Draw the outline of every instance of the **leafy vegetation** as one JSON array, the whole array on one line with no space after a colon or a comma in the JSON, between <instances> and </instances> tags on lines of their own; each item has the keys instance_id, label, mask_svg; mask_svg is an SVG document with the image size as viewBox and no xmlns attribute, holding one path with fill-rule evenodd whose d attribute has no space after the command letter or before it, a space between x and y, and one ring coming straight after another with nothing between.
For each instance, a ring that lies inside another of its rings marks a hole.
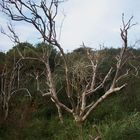
<instances>
[{"instance_id":1,"label":"leafy vegetation","mask_svg":"<svg viewBox=\"0 0 140 140\"><path fill-rule=\"evenodd\" d=\"M30 90L32 97L30 101L25 94L18 93L12 97L9 104L9 115L7 120L3 120L1 114L0 125L0 140L53 140L75 140L79 139L88 140L93 136L93 137L97 135L97 133L93 125L96 125L100 132L101 136L103 140L139 140L140 138L140 86L140 80L139 78L132 75L124 79L128 81L127 87L123 90L111 96L99 106L97 108L88 118L84 123L82 127L77 126L69 114L63 111L64 121L63 125L60 123L55 105L53 103L48 97L42 97L40 93L36 88L37 86L35 74L36 70L43 71L44 65L37 61L31 60L28 64L27 60L22 62L20 87L25 87ZM18 48L23 55L35 57L35 55L39 55L46 49L52 52L53 51L52 55L50 55L50 63L53 75L54 74L62 75L59 77L63 78L62 59L58 51L50 46L47 48L48 44L39 44L35 46L35 47L28 43L24 43L15 47L11 50L5 54L5 53L0 52L0 59L4 61L0 61L0 72L2 72L4 64L8 64L10 66L14 65L14 60L18 61L20 57L18 52L17 54ZM105 49L100 51L106 59L102 60L99 68L102 70L102 73L105 73L110 65L113 65L113 60L120 49ZM70 53L66 54L67 58L71 58L70 65L76 65L78 64L82 67L79 69L83 69L82 66L87 63L84 52L84 48L80 48ZM139 59L140 51L132 49L133 53L138 57L138 61L135 62L135 66L139 68ZM65 85L59 94L60 99L67 103L64 95L65 91ZM47 90L47 88L44 83L44 79L40 76L40 84L42 89ZM65 84L65 81L61 80L61 84L59 79L56 79L56 83L59 90L62 84ZM99 90L92 98L98 98L99 95L101 95L104 89ZM84 74L88 76L90 69L87 69ZM25 44L30 47L24 48ZM53 59L57 60L57 64ZM34 49L35 51L37 54L34 53ZM10 70L10 67L7 68Z\"/></svg>"}]
</instances>

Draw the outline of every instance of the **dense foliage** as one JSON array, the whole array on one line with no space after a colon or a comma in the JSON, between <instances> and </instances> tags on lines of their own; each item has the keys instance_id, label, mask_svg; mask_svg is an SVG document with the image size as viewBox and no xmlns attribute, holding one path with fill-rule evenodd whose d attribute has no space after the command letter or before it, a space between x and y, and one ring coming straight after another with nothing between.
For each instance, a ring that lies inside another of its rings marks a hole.
<instances>
[{"instance_id":1,"label":"dense foliage","mask_svg":"<svg viewBox=\"0 0 140 140\"><path fill-rule=\"evenodd\" d=\"M43 91L47 91L47 89L44 78L41 74L44 72L44 64L43 64L36 60L21 60L20 65L21 65L20 74L20 87L26 87L30 92L33 98L29 99L26 95L21 94L22 92L18 93L10 99L9 106L9 115L6 121L2 119L3 115L0 116L0 140L67 140L75 140L83 138L83 140L89 140L91 136L98 135L93 125L97 125L103 139L106 140L139 140L140 138L140 82L139 75L135 76L132 74L128 77L124 79L128 81L127 87L122 91L111 96L97 108L97 110L90 115L88 119L84 123L81 130L78 128L71 118L67 113L63 112L64 118L64 124L61 124L58 118L57 111L55 106L48 97L42 97L40 92L37 89L37 84L36 77L38 73L40 73L39 82L40 87ZM61 56L57 50L52 46L42 43L38 44L34 46L26 42L14 47L6 53L0 53L0 75L2 72L6 64L9 71L10 72L12 68L22 56L30 57L35 58L43 55L43 53L47 51L50 55L49 56L51 70L52 74L56 75L62 79L60 80L59 78L55 80L58 89L61 89L59 93L60 99L67 104L67 101L65 97L65 85L62 89L61 86L65 84L65 80L63 80L64 71L62 65L63 65ZM90 72L90 68L84 69L84 65L88 63L85 56L85 48L79 48L70 53L66 54L69 64L69 69L73 72L75 71L79 73L79 76L83 75L88 77ZM99 68L101 72L102 70L102 75L98 75L98 77L102 77L108 70L110 65L115 66L115 58L119 51L119 49L114 49L112 48L108 49L106 48L98 52L102 54L102 60ZM140 61L140 50L136 49L131 49L134 54L137 58L137 61L131 60L133 64L139 71ZM87 100L95 99L102 95L104 89L102 89L97 93ZM78 69L71 69L77 66L78 64ZM77 80L80 77L76 76ZM131 72L134 68L132 66ZM83 85L84 83L84 76L83 78ZM76 92L76 89L72 89Z\"/></svg>"}]
</instances>

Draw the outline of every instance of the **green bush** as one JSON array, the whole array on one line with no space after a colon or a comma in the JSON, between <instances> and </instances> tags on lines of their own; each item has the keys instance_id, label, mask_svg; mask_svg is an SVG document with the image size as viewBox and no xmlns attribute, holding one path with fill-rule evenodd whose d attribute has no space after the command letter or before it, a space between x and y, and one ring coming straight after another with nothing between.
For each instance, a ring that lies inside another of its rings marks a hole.
<instances>
[{"instance_id":1,"label":"green bush","mask_svg":"<svg viewBox=\"0 0 140 140\"><path fill-rule=\"evenodd\" d=\"M122 120L116 122L111 121L107 123L100 125L100 127L102 131L103 139L106 140L139 140L140 138L140 113L135 113L133 114L129 116L128 116Z\"/></svg>"}]
</instances>

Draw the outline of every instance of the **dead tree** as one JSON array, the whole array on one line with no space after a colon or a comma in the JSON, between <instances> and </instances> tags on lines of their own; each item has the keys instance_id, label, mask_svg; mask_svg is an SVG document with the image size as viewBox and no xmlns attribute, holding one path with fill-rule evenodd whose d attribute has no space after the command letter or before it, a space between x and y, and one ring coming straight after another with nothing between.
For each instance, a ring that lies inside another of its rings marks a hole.
<instances>
[{"instance_id":1,"label":"dead tree","mask_svg":"<svg viewBox=\"0 0 140 140\"><path fill-rule=\"evenodd\" d=\"M77 123L81 123L86 120L90 113L97 108L97 106L101 103L110 95L114 93L123 89L128 83L118 84L120 80L128 75L128 70L124 73L120 73L121 69L128 60L126 56L126 52L128 51L128 39L127 37L128 31L133 25L131 21L133 17L126 23L124 20L124 16L122 19L123 25L121 29L121 36L123 43L123 45L119 55L116 58L116 68L115 70L111 67L108 72L100 82L97 82L98 69L99 59L99 53L94 54L87 50L87 57L90 63L90 67L92 68L91 76L89 78L86 82L86 84L83 84L76 95L73 93L73 89L77 84L73 86L74 77L75 79L75 75L73 72L72 77L68 66L68 62L62 47L57 40L57 36L55 24L56 25L55 19L58 13L58 8L59 4L64 1L56 0L50 0L52 1L43 0L36 2L36 3L30 0L26 2L22 0L3 0L0 4L3 11L6 14L14 21L23 21L32 24L35 28L40 34L43 41L49 44L57 47L60 51L64 63L63 68L65 72L66 94L70 104L70 106L68 106L61 101L58 97L58 92L55 85L54 76L51 71L49 63L49 56L46 52L43 56L35 58L25 58L21 55L22 59L31 59L38 60L45 65L45 69L46 83L48 87L48 92L43 94L43 96L49 95L52 100L57 107L60 120L62 121L61 109L63 109L71 114L74 118ZM115 75L114 75L108 88L104 92L104 94L95 101L87 102L87 98L94 94L100 89L105 86L106 81L110 78L113 71L115 71ZM38 81L38 74L36 78ZM79 88L78 86L75 88ZM76 96L76 100L74 99Z\"/></svg>"},{"instance_id":2,"label":"dead tree","mask_svg":"<svg viewBox=\"0 0 140 140\"><path fill-rule=\"evenodd\" d=\"M21 66L18 64L19 65L14 65L12 69L10 68L5 64L5 65L1 74L0 75L0 85L1 83L0 88L1 86L0 95L0 105L2 106L0 106L3 113L4 119L5 120L7 119L9 112L9 103L12 97L17 93L22 93L20 92L27 93L27 94L31 99L31 95L29 91L27 90L29 89L19 87L20 73Z\"/></svg>"}]
</instances>

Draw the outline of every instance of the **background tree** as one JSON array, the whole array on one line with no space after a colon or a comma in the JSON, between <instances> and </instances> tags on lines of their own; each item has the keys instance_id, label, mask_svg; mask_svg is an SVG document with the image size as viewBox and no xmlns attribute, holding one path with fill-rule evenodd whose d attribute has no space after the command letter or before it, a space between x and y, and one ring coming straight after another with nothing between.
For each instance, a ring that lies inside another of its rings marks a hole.
<instances>
[{"instance_id":1,"label":"background tree","mask_svg":"<svg viewBox=\"0 0 140 140\"><path fill-rule=\"evenodd\" d=\"M5 53L1 52L0 53L0 73L2 73L2 70L4 66L5 62Z\"/></svg>"},{"instance_id":2,"label":"background tree","mask_svg":"<svg viewBox=\"0 0 140 140\"><path fill-rule=\"evenodd\" d=\"M19 84L19 79L21 66L16 64L13 65L12 68L8 69L8 67L6 63L5 64L5 65L2 70L2 73L0 75L0 85L1 83L0 88L1 86L0 95L1 114L2 113L1 115L4 116L4 119L7 119L9 111L9 103L11 99L12 96L17 93L27 93L30 98L31 98L31 95L28 89L23 87L20 87Z\"/></svg>"}]
</instances>

